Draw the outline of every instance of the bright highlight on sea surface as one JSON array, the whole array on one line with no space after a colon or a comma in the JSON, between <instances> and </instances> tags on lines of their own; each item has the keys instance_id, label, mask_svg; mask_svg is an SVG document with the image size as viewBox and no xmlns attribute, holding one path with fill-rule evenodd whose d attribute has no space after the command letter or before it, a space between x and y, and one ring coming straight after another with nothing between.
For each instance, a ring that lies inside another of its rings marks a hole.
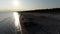
<instances>
[{"instance_id":1,"label":"bright highlight on sea surface","mask_svg":"<svg viewBox=\"0 0 60 34\"><path fill-rule=\"evenodd\" d=\"M20 24L19 20L19 16L17 12L15 12L13 13L15 21L15 26L18 26Z\"/></svg>"},{"instance_id":2,"label":"bright highlight on sea surface","mask_svg":"<svg viewBox=\"0 0 60 34\"><path fill-rule=\"evenodd\" d=\"M13 12L14 20L15 27L19 30L17 31L21 31L21 29L22 31L20 22L19 17L20 16L17 12Z\"/></svg>"}]
</instances>

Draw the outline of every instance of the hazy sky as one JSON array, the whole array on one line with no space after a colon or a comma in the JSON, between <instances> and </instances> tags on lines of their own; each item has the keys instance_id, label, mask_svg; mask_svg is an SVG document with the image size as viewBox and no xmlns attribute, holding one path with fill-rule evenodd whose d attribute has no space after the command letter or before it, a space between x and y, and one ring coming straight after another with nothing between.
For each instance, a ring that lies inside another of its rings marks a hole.
<instances>
[{"instance_id":1,"label":"hazy sky","mask_svg":"<svg viewBox=\"0 0 60 34\"><path fill-rule=\"evenodd\" d=\"M60 8L60 0L0 0L0 10L11 10L15 11L20 10L24 10L35 9L39 9L52 8Z\"/></svg>"}]
</instances>

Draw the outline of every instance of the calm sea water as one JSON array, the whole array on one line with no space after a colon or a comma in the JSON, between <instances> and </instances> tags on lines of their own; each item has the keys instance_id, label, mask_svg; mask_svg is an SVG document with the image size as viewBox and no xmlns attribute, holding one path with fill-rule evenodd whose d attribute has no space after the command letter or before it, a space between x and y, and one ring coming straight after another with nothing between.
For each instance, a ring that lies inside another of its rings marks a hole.
<instances>
[{"instance_id":1,"label":"calm sea water","mask_svg":"<svg viewBox=\"0 0 60 34\"><path fill-rule=\"evenodd\" d=\"M0 34L17 34L17 30L14 24L13 12L0 12Z\"/></svg>"}]
</instances>

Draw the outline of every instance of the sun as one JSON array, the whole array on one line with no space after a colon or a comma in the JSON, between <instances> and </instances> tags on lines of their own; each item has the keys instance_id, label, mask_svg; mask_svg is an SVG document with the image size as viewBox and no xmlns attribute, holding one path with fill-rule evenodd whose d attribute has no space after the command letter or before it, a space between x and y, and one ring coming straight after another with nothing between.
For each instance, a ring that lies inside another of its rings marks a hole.
<instances>
[{"instance_id":1,"label":"sun","mask_svg":"<svg viewBox=\"0 0 60 34\"><path fill-rule=\"evenodd\" d=\"M18 7L19 5L19 0L12 0L12 3L14 7Z\"/></svg>"}]
</instances>

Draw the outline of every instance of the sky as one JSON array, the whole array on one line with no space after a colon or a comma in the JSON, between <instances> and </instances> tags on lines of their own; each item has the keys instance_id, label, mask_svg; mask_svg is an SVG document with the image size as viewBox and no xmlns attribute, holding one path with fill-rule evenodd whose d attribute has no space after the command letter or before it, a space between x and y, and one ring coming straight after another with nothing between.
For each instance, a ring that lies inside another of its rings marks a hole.
<instances>
[{"instance_id":1,"label":"sky","mask_svg":"<svg viewBox=\"0 0 60 34\"><path fill-rule=\"evenodd\" d=\"M60 8L60 0L0 0L0 11L4 11L8 10L15 11L27 10L40 9L45 9L49 8L47 9L52 8Z\"/></svg>"}]
</instances>

